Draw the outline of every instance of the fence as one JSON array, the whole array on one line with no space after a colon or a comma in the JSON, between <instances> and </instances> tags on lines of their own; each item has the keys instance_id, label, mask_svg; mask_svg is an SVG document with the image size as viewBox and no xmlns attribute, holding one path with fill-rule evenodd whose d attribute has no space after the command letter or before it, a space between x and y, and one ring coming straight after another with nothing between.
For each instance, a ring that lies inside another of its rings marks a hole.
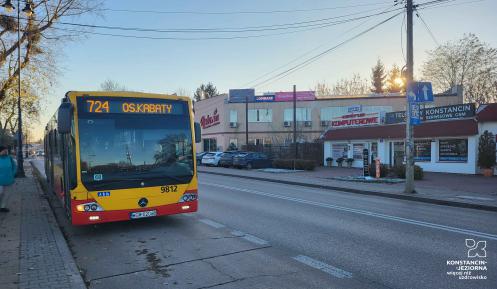
<instances>
[{"instance_id":1,"label":"fence","mask_svg":"<svg viewBox=\"0 0 497 289\"><path fill-rule=\"evenodd\" d=\"M245 151L261 152L264 153L273 159L300 159L313 160L319 165L323 165L324 152L323 151L323 143L296 143L298 144L282 145L249 145L248 146L243 145L241 149ZM295 149L297 149L297 158L296 156Z\"/></svg>"}]
</instances>

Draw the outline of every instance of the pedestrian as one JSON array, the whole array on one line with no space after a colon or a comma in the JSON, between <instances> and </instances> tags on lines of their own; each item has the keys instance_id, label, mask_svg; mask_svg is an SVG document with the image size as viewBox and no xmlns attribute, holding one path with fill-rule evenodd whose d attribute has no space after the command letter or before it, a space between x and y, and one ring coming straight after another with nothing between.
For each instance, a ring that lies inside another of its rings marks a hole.
<instances>
[{"instance_id":1,"label":"pedestrian","mask_svg":"<svg viewBox=\"0 0 497 289\"><path fill-rule=\"evenodd\" d=\"M0 146L0 212L9 212L9 209L6 207L8 199L8 193L5 187L12 185L14 182L15 175L17 167L15 162L12 157L8 153L8 149L4 146Z\"/></svg>"}]
</instances>

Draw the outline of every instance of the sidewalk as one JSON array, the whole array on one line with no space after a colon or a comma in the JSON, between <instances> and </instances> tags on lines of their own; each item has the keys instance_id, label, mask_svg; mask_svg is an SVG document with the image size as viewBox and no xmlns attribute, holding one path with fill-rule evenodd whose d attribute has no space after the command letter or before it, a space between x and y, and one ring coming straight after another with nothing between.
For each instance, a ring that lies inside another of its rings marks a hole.
<instances>
[{"instance_id":1,"label":"sidewalk","mask_svg":"<svg viewBox=\"0 0 497 289\"><path fill-rule=\"evenodd\" d=\"M335 177L348 176L357 176L362 174L361 169L341 168L326 168L320 167L313 171L308 171L284 173L271 173L254 170L243 170L227 168L198 166L198 172L247 178L295 185L299 185L340 191L416 201L444 205L493 211L497 211L497 176L487 178L483 176L425 172L424 180L415 181L416 194L403 194L404 184L364 183L331 179Z\"/></svg>"},{"instance_id":2,"label":"sidewalk","mask_svg":"<svg viewBox=\"0 0 497 289\"><path fill-rule=\"evenodd\" d=\"M11 211L0 215L0 285L1 289L48 288L60 289L75 288L86 288L66 243L44 194L33 175L31 164L25 162L26 178L17 178L15 184L7 189L14 192L8 204Z\"/></svg>"}]
</instances>

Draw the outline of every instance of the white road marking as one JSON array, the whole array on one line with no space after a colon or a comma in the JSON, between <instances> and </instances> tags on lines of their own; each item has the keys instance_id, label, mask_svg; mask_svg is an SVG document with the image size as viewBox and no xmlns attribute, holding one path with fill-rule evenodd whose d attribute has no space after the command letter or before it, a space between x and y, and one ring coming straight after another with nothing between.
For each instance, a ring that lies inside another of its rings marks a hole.
<instances>
[{"instance_id":1,"label":"white road marking","mask_svg":"<svg viewBox=\"0 0 497 289\"><path fill-rule=\"evenodd\" d=\"M340 278L352 278L352 273L333 266L323 262L319 261L307 256L303 255L299 255L291 258L309 266L322 271L335 277Z\"/></svg>"},{"instance_id":2,"label":"white road marking","mask_svg":"<svg viewBox=\"0 0 497 289\"><path fill-rule=\"evenodd\" d=\"M254 243L258 245L267 245L269 242L265 240L259 238L253 235L245 233L241 231L236 230L232 230L234 231L231 231L231 234L235 236L240 237L250 242Z\"/></svg>"},{"instance_id":3,"label":"white road marking","mask_svg":"<svg viewBox=\"0 0 497 289\"><path fill-rule=\"evenodd\" d=\"M225 225L218 223L209 219L200 219L199 221L205 224L215 228L217 229L225 227Z\"/></svg>"},{"instance_id":4,"label":"white road marking","mask_svg":"<svg viewBox=\"0 0 497 289\"><path fill-rule=\"evenodd\" d=\"M378 218L425 227L456 233L494 240L497 240L497 235L488 233L448 226L427 222L410 219L377 213L334 205L313 201L291 197L269 193L254 190L235 187L212 183L206 183L202 182L202 184L233 190L245 192L257 195L286 200L320 207L332 209L354 213Z\"/></svg>"}]
</instances>

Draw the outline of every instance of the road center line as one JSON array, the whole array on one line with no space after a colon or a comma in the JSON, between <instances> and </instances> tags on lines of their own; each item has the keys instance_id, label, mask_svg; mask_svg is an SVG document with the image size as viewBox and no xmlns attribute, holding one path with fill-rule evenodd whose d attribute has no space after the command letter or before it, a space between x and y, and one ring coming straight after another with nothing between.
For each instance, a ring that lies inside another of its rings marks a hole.
<instances>
[{"instance_id":1,"label":"road center line","mask_svg":"<svg viewBox=\"0 0 497 289\"><path fill-rule=\"evenodd\" d=\"M338 278L352 278L353 274L349 272L333 266L304 255L299 255L291 258L298 261L304 264L324 272Z\"/></svg>"},{"instance_id":2,"label":"road center line","mask_svg":"<svg viewBox=\"0 0 497 289\"><path fill-rule=\"evenodd\" d=\"M218 223L209 219L199 219L199 221L205 224L215 228L217 229L225 227L225 225Z\"/></svg>"},{"instance_id":3,"label":"road center line","mask_svg":"<svg viewBox=\"0 0 497 289\"><path fill-rule=\"evenodd\" d=\"M497 240L497 235L488 233L448 226L405 218L371 212L363 210L355 209L308 200L281 195L269 193L248 189L246 189L219 184L206 182L202 182L202 184L216 187L245 192L257 195L286 200L310 205L320 207L332 209L354 213L388 220L436 229L446 231L493 240Z\"/></svg>"}]
</instances>

